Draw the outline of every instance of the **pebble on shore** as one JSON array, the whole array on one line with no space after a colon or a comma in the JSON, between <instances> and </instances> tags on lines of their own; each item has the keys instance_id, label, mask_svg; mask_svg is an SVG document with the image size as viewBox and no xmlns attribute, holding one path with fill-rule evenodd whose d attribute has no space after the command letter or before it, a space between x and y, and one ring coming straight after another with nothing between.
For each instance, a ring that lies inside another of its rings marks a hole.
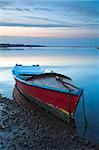
<instances>
[{"instance_id":1,"label":"pebble on shore","mask_svg":"<svg viewBox=\"0 0 99 150\"><path fill-rule=\"evenodd\" d=\"M70 150L68 149L75 150L73 149L82 150L80 149L89 150L98 150L99 147L90 143L90 142L84 139L79 138L76 133L76 128L74 127L70 127L67 123L62 121L56 117L49 113L48 113L44 110L40 109L40 108L24 98L17 90L18 89L14 89L13 96L14 96L13 100L10 100L0 95L0 106L2 106L0 110L0 150L46 150Z\"/></svg>"}]
</instances>

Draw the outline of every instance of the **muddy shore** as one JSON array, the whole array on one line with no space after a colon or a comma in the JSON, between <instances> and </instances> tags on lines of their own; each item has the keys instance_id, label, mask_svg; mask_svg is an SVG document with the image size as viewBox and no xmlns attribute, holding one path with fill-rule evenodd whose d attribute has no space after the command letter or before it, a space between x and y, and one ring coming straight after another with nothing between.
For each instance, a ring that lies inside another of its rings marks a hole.
<instances>
[{"instance_id":1,"label":"muddy shore","mask_svg":"<svg viewBox=\"0 0 99 150\"><path fill-rule=\"evenodd\" d=\"M76 128L74 125L70 126L69 127L68 123L62 121L58 118L42 109L35 105L31 102L26 99L21 95L17 89L14 89L13 96L13 100L10 100L0 95L0 146L0 150L71 150L94 150L99 149L98 145L94 145L87 140L81 138L77 136L76 132Z\"/></svg>"}]
</instances>

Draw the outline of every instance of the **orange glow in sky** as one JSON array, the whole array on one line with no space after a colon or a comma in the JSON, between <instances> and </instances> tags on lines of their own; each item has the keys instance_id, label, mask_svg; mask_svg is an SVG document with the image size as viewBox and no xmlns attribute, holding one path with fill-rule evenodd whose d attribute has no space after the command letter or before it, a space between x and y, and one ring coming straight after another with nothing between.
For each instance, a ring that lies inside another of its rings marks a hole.
<instances>
[{"instance_id":1,"label":"orange glow in sky","mask_svg":"<svg viewBox=\"0 0 99 150\"><path fill-rule=\"evenodd\" d=\"M84 36L88 37L93 36L91 37L96 37L97 35L97 34L94 30L86 29L88 30L84 29L80 30L81 29L72 29L74 28L69 29L63 28L64 29L54 28L40 28L34 27L36 28L30 27L5 27L1 26L0 29L0 36L23 36L38 37L86 37Z\"/></svg>"},{"instance_id":2,"label":"orange glow in sky","mask_svg":"<svg viewBox=\"0 0 99 150\"><path fill-rule=\"evenodd\" d=\"M66 1L57 0L46 2L47 1L35 0L16 0L10 1L4 0L0 2L0 36L12 36L39 37L55 37L59 38L63 37L70 38L75 38L80 37L85 38L90 37L95 38L99 37L99 31L98 33L99 23L99 18L98 20L97 16L99 13L99 2L97 1L93 3L93 1L85 1L87 2L81 1Z\"/></svg>"}]
</instances>

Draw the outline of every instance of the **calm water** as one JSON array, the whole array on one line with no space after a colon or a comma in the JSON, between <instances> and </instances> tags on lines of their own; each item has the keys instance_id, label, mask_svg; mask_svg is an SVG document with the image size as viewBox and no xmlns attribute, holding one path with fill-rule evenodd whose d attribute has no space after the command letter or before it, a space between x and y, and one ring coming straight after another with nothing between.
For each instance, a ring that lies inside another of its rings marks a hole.
<instances>
[{"instance_id":1,"label":"calm water","mask_svg":"<svg viewBox=\"0 0 99 150\"><path fill-rule=\"evenodd\" d=\"M5 96L12 99L12 93L14 86L14 80L12 76L12 72L11 71L13 66L17 63L26 65L39 64L46 68L66 75L72 78L76 85L77 85L84 88L85 104L87 120L88 120L88 127L84 136L94 142L99 144L99 50L98 50L94 48L75 48L77 49L71 48L39 48L25 49L21 48L16 50L16 49L11 48L13 49L8 50L6 49L4 50L0 49L0 93ZM81 100L77 108L77 110L75 115L75 119L77 128L77 132L79 135L83 135L84 125L84 121L82 107L82 102Z\"/></svg>"}]
</instances>

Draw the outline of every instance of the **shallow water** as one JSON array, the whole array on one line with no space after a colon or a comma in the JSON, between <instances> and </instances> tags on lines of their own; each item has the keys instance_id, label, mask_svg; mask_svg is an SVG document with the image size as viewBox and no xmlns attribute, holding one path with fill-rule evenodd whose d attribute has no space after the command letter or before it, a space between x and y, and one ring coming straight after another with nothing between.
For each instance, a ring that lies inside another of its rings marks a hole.
<instances>
[{"instance_id":1,"label":"shallow water","mask_svg":"<svg viewBox=\"0 0 99 150\"><path fill-rule=\"evenodd\" d=\"M85 137L96 143L99 143L99 50L98 50L94 48L75 48L77 49L71 48L35 48L29 49L31 48L27 49L9 49L11 50L6 49L4 50L0 49L0 93L5 96L12 99L13 97L13 90L15 82L12 76L12 72L11 71L13 66L17 63L27 65L38 64L42 65L45 68L64 74L72 78L76 85L77 85L84 88L85 105L87 121L88 121L88 126L86 132L84 136ZM82 106L82 102L80 99L80 103L79 103L75 114L75 118L77 129L78 134L83 136L84 126L84 120Z\"/></svg>"}]
</instances>

